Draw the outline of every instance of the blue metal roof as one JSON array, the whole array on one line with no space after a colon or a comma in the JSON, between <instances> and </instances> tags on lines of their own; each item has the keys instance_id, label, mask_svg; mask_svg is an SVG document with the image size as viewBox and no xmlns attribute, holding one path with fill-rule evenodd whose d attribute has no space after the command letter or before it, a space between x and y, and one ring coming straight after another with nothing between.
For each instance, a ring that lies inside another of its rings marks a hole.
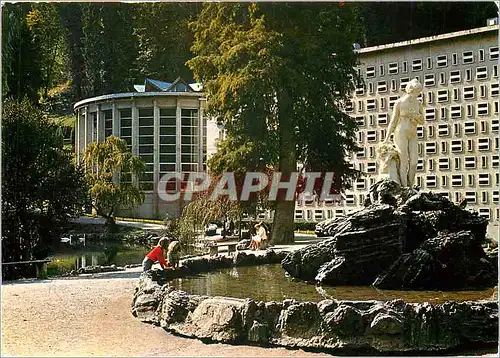
<instances>
[{"instance_id":1,"label":"blue metal roof","mask_svg":"<svg viewBox=\"0 0 500 358\"><path fill-rule=\"evenodd\" d=\"M148 82L159 89L159 90L164 91L168 89L172 84L172 83L162 81L146 78L145 82Z\"/></svg>"}]
</instances>

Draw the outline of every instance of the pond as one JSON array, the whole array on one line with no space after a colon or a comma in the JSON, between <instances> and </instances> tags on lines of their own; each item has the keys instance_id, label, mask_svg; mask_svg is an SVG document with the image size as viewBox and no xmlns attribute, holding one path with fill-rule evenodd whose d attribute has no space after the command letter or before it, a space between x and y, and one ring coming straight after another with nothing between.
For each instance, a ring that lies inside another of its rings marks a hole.
<instances>
[{"instance_id":1,"label":"pond","mask_svg":"<svg viewBox=\"0 0 500 358\"><path fill-rule=\"evenodd\" d=\"M312 301L316 302L326 299L349 300L377 300L386 301L396 299L402 299L408 302L421 302L440 303L450 300L460 301L488 299L492 296L494 289L492 288L479 291L458 291L452 292L430 291L402 291L380 290L370 286L342 286L336 287L318 286L293 279L285 276L285 273L279 264L247 267L236 267L212 272L182 279L176 279L170 283L176 288L194 294L243 298L251 297L255 300L270 301L281 301L285 299L296 299L300 301Z\"/></svg>"},{"instance_id":2,"label":"pond","mask_svg":"<svg viewBox=\"0 0 500 358\"><path fill-rule=\"evenodd\" d=\"M129 264L140 264L150 249L142 247L116 246L107 246L100 248L95 247L87 249L76 250L56 253L52 255L52 261L47 266L47 276L57 276L87 266L106 265L110 265L114 264L118 266L123 266Z\"/></svg>"}]
</instances>

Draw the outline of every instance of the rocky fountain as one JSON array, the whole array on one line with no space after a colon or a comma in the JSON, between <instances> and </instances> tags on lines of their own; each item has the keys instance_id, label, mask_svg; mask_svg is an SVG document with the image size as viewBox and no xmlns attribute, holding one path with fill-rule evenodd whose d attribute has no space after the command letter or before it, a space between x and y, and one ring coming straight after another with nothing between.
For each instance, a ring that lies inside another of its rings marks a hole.
<instances>
[{"instance_id":1,"label":"rocky fountain","mask_svg":"<svg viewBox=\"0 0 500 358\"><path fill-rule=\"evenodd\" d=\"M422 88L417 80L411 80L406 90L407 94L396 102L387 137L394 131L394 146L384 142L377 152L383 178L373 185L364 209L344 217L319 223L315 233L324 240L290 253L268 250L263 257L238 252L234 258L223 257L185 261L180 270L161 274L153 270L142 274L133 299L132 313L143 321L159 325L169 332L206 341L245 344L273 345L348 354L437 354L456 349L469 351L486 346L491 350L498 347L498 304L496 296L474 301L448 301L439 304L406 302L400 298L391 301L326 299L319 302L301 302L291 299L279 301L262 301L191 294L174 288L169 282L175 278L227 267L281 262L283 269L291 276L304 281L333 286L370 285L383 290L469 290L496 286L498 281L497 258L487 256L482 247L485 238L487 221L475 212L466 210L465 203L457 205L437 194L420 192L412 188L416 162L416 125L423 121L423 109L416 99ZM247 296L253 296L250 288Z\"/></svg>"}]
</instances>

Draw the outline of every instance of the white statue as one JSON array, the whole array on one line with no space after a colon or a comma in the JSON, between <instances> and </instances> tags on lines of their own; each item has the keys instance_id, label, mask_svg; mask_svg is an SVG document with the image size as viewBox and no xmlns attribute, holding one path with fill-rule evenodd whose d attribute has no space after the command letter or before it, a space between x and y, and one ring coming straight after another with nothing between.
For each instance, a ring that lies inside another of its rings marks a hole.
<instances>
[{"instance_id":1,"label":"white statue","mask_svg":"<svg viewBox=\"0 0 500 358\"><path fill-rule=\"evenodd\" d=\"M406 94L395 102L390 124L383 144L389 144L390 135L394 132L394 143L399 153L400 165L399 163L400 184L404 187L413 187L418 158L417 135L417 126L424 124L424 109L417 97L422 91L422 86L417 79L413 79L407 85L405 90Z\"/></svg>"},{"instance_id":2,"label":"white statue","mask_svg":"<svg viewBox=\"0 0 500 358\"><path fill-rule=\"evenodd\" d=\"M382 143L377 149L377 156L379 164L379 179L387 178L401 185L401 179L399 170L400 166L400 157L398 149L394 145Z\"/></svg>"}]
</instances>

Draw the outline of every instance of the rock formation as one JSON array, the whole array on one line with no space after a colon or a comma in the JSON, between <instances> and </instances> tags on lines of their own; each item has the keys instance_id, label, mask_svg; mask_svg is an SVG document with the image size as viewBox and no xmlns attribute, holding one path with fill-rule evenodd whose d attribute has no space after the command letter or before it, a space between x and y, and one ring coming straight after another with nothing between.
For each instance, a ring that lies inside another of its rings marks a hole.
<instances>
[{"instance_id":1,"label":"rock formation","mask_svg":"<svg viewBox=\"0 0 500 358\"><path fill-rule=\"evenodd\" d=\"M167 284L161 286L154 278L154 271L141 274L132 306L132 313L142 321L155 324L174 334L213 342L283 346L292 348L319 349L324 351L353 354L369 354L397 352L436 352L459 348L495 347L498 343L498 304L494 301L447 302L436 306L426 303L406 303L401 300L387 301L352 301L324 300L318 303L285 300L281 302L258 302L251 299L241 299L192 295L182 291L175 290Z\"/></svg>"},{"instance_id":2,"label":"rock formation","mask_svg":"<svg viewBox=\"0 0 500 358\"><path fill-rule=\"evenodd\" d=\"M372 284L383 289L452 289L494 286L497 280L497 267L489 260L481 246L485 239L487 220L476 213L457 206L442 196L432 193L420 193L408 188L403 188L398 184L389 180L383 180L374 184L370 190L370 197L364 209L341 218L323 221L317 225L316 233L325 240L289 254L282 262L282 266L291 276L305 280L318 282L331 285L365 285Z\"/></svg>"}]
</instances>

